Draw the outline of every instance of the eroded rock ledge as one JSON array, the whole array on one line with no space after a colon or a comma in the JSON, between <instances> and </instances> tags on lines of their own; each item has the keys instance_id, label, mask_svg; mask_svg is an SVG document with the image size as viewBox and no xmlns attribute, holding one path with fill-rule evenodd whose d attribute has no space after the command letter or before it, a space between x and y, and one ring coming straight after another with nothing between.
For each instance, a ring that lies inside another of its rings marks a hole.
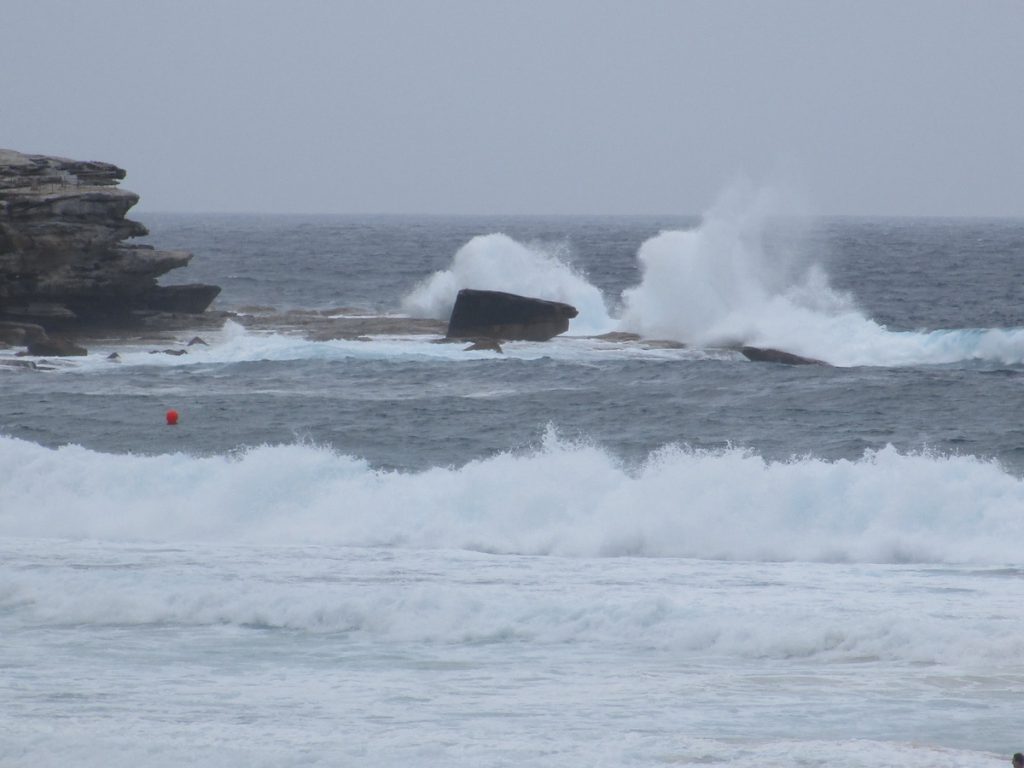
<instances>
[{"instance_id":1,"label":"eroded rock ledge","mask_svg":"<svg viewBox=\"0 0 1024 768\"><path fill-rule=\"evenodd\" d=\"M113 164L39 155L28 155L0 148L0 323L41 325L44 331L76 334L97 326L112 328L150 322L161 315L204 313L221 289L217 286L196 284L172 286L157 286L157 278L170 270L185 266L193 256L189 252L157 250L147 245L127 244L123 241L148 234L146 227L124 216L139 199L137 194L117 187L126 172Z\"/></svg>"}]
</instances>

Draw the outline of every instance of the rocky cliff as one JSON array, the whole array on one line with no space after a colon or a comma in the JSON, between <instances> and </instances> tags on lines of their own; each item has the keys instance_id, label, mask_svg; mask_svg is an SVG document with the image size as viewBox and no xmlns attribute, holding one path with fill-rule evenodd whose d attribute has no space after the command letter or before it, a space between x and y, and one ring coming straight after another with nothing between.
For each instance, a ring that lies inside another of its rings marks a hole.
<instances>
[{"instance_id":1,"label":"rocky cliff","mask_svg":"<svg viewBox=\"0 0 1024 768\"><path fill-rule=\"evenodd\" d=\"M190 261L192 255L186 252L157 250L147 245L127 244L123 241L149 233L142 224L125 218L127 212L139 199L137 194L117 187L126 172L112 164L21 153L0 148L0 324L35 323L49 330L75 331L93 325L129 325L159 313L203 313L221 289L211 285L157 286L157 277Z\"/></svg>"}]
</instances>

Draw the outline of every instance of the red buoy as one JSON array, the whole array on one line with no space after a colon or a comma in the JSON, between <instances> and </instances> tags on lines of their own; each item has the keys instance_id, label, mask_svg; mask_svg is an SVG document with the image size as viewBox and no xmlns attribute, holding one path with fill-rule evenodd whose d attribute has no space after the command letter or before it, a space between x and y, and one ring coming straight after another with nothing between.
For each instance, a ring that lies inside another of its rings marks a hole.
<instances>
[{"instance_id":1,"label":"red buoy","mask_svg":"<svg viewBox=\"0 0 1024 768\"><path fill-rule=\"evenodd\" d=\"M173 409L169 409L166 414L166 421L167 425L177 425L179 416L178 412Z\"/></svg>"}]
</instances>

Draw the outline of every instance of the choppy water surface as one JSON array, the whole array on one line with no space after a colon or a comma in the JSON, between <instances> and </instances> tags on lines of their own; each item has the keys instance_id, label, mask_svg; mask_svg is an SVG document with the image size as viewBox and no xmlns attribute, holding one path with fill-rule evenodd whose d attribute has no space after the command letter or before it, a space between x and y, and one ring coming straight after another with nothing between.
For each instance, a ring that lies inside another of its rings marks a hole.
<instances>
[{"instance_id":1,"label":"choppy water surface","mask_svg":"<svg viewBox=\"0 0 1024 768\"><path fill-rule=\"evenodd\" d=\"M219 307L333 308L443 318L458 287L496 288L569 301L581 310L568 335L543 344L510 343L501 356L409 336L316 342L228 323L182 357L149 354L151 346L96 343L90 356L52 371L0 370L0 577L0 726L4 765L483 765L670 764L1001 765L1020 748L1016 705L1024 675L1018 619L1022 582L1018 555L1024 535L1024 433L1022 413L1024 222L969 220L779 220L732 201L698 219L410 218L156 216L145 219L157 244L194 250L195 265L172 279L223 284ZM834 364L796 368L751 363L728 347L739 343L778 347ZM685 348L592 339L608 329L687 344ZM162 425L170 406L183 415L177 428Z\"/></svg>"}]
</instances>

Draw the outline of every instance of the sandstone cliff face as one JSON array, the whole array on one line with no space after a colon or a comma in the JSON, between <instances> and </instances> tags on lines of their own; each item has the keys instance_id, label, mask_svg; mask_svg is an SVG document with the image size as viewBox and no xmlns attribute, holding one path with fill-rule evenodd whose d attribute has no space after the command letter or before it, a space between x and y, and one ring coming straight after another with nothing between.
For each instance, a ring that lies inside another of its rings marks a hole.
<instances>
[{"instance_id":1,"label":"sandstone cliff face","mask_svg":"<svg viewBox=\"0 0 1024 768\"><path fill-rule=\"evenodd\" d=\"M124 244L125 240L149 233L142 224L125 218L127 212L139 199L137 194L117 187L126 172L112 164L21 153L0 148L0 322L32 322L51 328L76 328L93 324L129 323L145 315L159 312L203 313L221 289L210 285L157 286L157 277L190 261L188 252L156 250L149 246Z\"/></svg>"}]
</instances>

